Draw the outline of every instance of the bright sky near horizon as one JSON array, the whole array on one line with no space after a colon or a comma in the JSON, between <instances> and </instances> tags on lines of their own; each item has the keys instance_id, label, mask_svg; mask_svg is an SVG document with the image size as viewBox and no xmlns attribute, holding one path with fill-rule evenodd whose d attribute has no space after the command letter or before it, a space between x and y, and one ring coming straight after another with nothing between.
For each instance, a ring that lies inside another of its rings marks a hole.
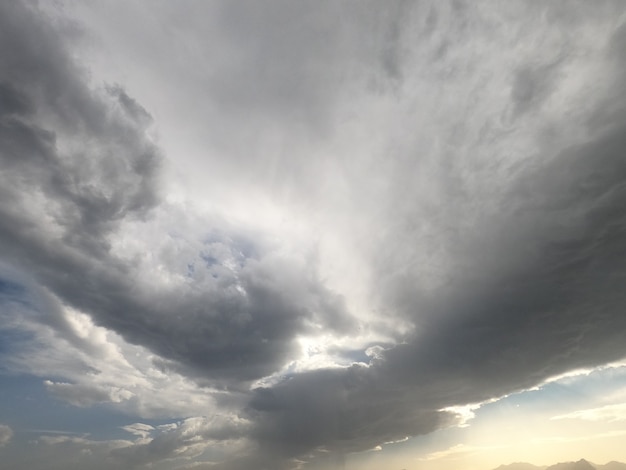
<instances>
[{"instance_id":1,"label":"bright sky near horizon","mask_svg":"<svg viewBox=\"0 0 626 470\"><path fill-rule=\"evenodd\" d=\"M487 470L518 460L544 465L583 458L599 464L626 459L626 93L626 4L622 1L406 1L54 0L0 1L0 462L9 469L306 470Z\"/></svg>"}]
</instances>

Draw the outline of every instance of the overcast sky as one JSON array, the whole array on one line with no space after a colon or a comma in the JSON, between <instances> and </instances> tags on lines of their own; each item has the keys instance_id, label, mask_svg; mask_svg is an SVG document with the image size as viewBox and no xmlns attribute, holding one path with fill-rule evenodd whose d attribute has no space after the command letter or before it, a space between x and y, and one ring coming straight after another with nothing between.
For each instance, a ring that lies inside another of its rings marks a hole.
<instances>
[{"instance_id":1,"label":"overcast sky","mask_svg":"<svg viewBox=\"0 0 626 470\"><path fill-rule=\"evenodd\" d=\"M516 460L544 464L583 458L600 463L626 459L626 43L626 4L622 1L265 1L195 0L0 1L0 460L9 469L376 470L487 470Z\"/></svg>"}]
</instances>

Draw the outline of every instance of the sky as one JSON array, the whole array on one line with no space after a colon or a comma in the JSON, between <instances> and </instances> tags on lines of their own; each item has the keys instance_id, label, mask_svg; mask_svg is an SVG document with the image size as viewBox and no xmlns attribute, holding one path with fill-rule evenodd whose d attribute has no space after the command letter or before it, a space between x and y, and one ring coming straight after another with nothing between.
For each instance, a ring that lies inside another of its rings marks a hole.
<instances>
[{"instance_id":1,"label":"sky","mask_svg":"<svg viewBox=\"0 0 626 470\"><path fill-rule=\"evenodd\" d=\"M489 470L518 460L541 465L584 458L599 464L626 458L626 118L626 4L621 1L464 1L110 0L6 0L0 4L0 457L6 469L307 470Z\"/></svg>"}]
</instances>

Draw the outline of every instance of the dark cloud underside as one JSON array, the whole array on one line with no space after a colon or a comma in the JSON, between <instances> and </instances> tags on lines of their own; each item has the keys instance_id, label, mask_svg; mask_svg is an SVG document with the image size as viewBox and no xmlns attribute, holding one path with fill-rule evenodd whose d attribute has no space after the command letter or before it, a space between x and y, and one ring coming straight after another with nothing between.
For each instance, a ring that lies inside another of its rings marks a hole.
<instances>
[{"instance_id":1,"label":"dark cloud underside","mask_svg":"<svg viewBox=\"0 0 626 470\"><path fill-rule=\"evenodd\" d=\"M319 284L313 272L292 272L294 267L261 254L256 258L242 258L238 277L205 284L202 291L188 285L182 292L155 292L148 286L141 286L141 274L133 269L132 260L120 260L111 251L109 241L122 221L144 219L159 204L158 187L160 153L145 132L151 116L118 86L96 91L87 86L85 73L71 61L57 33L46 24L42 14L18 3L3 6L2 97L2 169L4 178L1 233L4 259L24 269L67 303L92 314L96 321L121 333L128 340L150 347L175 366L213 378L227 377L235 382L263 377L281 366L292 349L293 337L318 321L343 330L349 323L340 298Z\"/></svg>"},{"instance_id":2,"label":"dark cloud underside","mask_svg":"<svg viewBox=\"0 0 626 470\"><path fill-rule=\"evenodd\" d=\"M229 156L215 172L232 167L272 195L284 188L290 208L298 207L348 239L346 253L360 255L371 279L366 299L385 321L399 325L368 365L290 372L250 392L252 382L276 374L299 355L301 336L356 337L378 323L362 319L320 273L318 252L302 248L302 257L286 255L271 237L220 220L189 216L202 228L191 234L176 226L152 237L187 244L194 255L184 261L184 273L167 271L180 260L157 259L165 274L145 270L140 253L134 257L118 251L129 227L159 227L155 219L177 222L182 216L161 195L164 157L149 133L154 118L121 85L91 86L86 72L73 60L61 26L31 3L3 2L0 9L0 260L32 285L47 307L38 320L85 349L60 312L65 304L88 314L96 323L155 353L154 365L212 387L238 394L240 424L209 425L188 421L181 428L134 447L66 439L64 446L85 445L115 464L133 468L187 452L196 458L195 442L242 440L248 445L238 457L207 468L295 468L299 461L330 453L336 457L454 425L460 417L445 408L484 401L534 386L551 377L578 368L602 365L626 357L626 242L626 133L625 30L610 21L624 6L603 1L600 8L556 2L541 7L520 2L486 8L455 1L430 8L400 2L366 11L349 3L307 7L281 2L264 5L220 3L206 7L224 23L212 33L223 42L223 51L210 43L214 68L197 97L223 113L215 127L229 143L216 145ZM307 139L339 139L351 122L334 130L340 106L358 97L376 120L358 136L373 138L371 155L355 141L345 156L312 158ZM284 141L296 150L276 155L253 148L239 154L238 123L261 135L267 129L284 129ZM46 381L49 391L80 407L110 400L111 390ZM588 50L593 50L597 94L566 88ZM497 46L504 24L516 30L508 45L535 44L537 59L520 59ZM582 52L568 49L574 35L608 26L604 42ZM511 59L493 83L490 52ZM9 279L0 284L4 297L17 297L20 281ZM232 185L253 208L245 184ZM276 168L255 178L273 157ZM150 245L141 249L158 259Z\"/></svg>"}]
</instances>

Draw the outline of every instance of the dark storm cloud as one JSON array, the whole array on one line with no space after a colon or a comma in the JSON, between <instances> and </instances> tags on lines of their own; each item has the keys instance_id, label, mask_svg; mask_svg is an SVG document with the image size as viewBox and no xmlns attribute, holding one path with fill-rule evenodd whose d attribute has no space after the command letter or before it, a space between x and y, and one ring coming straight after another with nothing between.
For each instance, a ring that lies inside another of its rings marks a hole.
<instances>
[{"instance_id":1,"label":"dark storm cloud","mask_svg":"<svg viewBox=\"0 0 626 470\"><path fill-rule=\"evenodd\" d=\"M367 450L381 443L428 432L455 423L454 413L441 410L456 405L480 402L534 386L547 379L577 368L598 366L626 356L625 333L626 277L626 127L614 117L625 111L623 71L615 70L615 87L610 92L614 101L604 110L605 97L598 97L595 108L588 114L585 128L590 138L552 154L548 153L516 173L494 206L486 207L466 230L453 229L453 235L442 232L455 256L447 279L432 290L420 287L421 266L414 266L381 286L386 289L385 298L412 321L416 329L403 338L403 343L384 351L368 368L356 365L348 369L305 372L271 388L257 389L249 410L258 424L257 437L264 446L286 459L323 452L346 452ZM519 71L514 77L512 103L518 113L533 111L547 91L549 78ZM466 196L463 188L449 187L443 198L450 202ZM382 243L401 251L406 240L393 233ZM623 40L621 30L615 34L613 42ZM380 280L390 277L388 272L380 271Z\"/></svg>"},{"instance_id":2,"label":"dark storm cloud","mask_svg":"<svg viewBox=\"0 0 626 470\"><path fill-rule=\"evenodd\" d=\"M94 249L106 249L104 238L115 222L127 216L141 216L156 203L154 183L159 158L153 145L143 137L142 130L130 116L114 112L105 101L87 88L83 81L83 72L73 64L61 47L55 33L44 24L38 24L29 11L20 4L4 6L2 36L2 100L9 105L2 108L1 140L2 144L2 170L7 184L3 185L5 226L11 227L11 223L29 225L42 222L29 220L28 216L42 216L41 208L27 207L31 198L42 198L48 212L69 243ZM14 233L22 232L13 225ZM67 135L71 133L71 141L67 142Z\"/></svg>"},{"instance_id":3,"label":"dark storm cloud","mask_svg":"<svg viewBox=\"0 0 626 470\"><path fill-rule=\"evenodd\" d=\"M2 212L3 216L2 233L7 253L25 251L23 260L37 262L37 256L50 257L61 256L52 245L72 246L77 256L84 249L82 256L102 256L107 250L106 237L118 221L126 217L142 217L156 202L155 179L159 158L155 148L143 135L142 129L128 116L114 111L102 98L91 92L82 81L82 71L72 64L54 32L24 6L16 2L3 6L2 25L1 76L3 101L10 106L3 107L0 127L1 165L4 180Z\"/></svg>"},{"instance_id":4,"label":"dark storm cloud","mask_svg":"<svg viewBox=\"0 0 626 470\"><path fill-rule=\"evenodd\" d=\"M316 451L341 453L369 450L382 443L401 440L408 436L425 434L457 422L454 413L438 412L435 399L408 387L407 378L393 378L394 382L388 382L375 370L356 365L347 369L314 371L301 374L271 389L259 389L251 403L251 407L260 424L257 437L260 441L278 455L285 453L290 458ZM428 387L427 383L419 387Z\"/></svg>"},{"instance_id":5,"label":"dark storm cloud","mask_svg":"<svg viewBox=\"0 0 626 470\"><path fill-rule=\"evenodd\" d=\"M524 174L513 184L497 219L485 221L490 231L465 241L464 253L469 253L466 267L460 266L449 282L425 299L408 285L402 305L416 321L416 331L401 344L385 351L369 368L356 365L348 369L302 373L272 388L258 389L250 405L251 415L258 423L257 440L277 455L292 458L320 451L340 453L371 449L381 443L430 432L451 425L457 419L453 413L439 410L455 405L477 403L528 388L554 376L580 367L591 367L623 358L626 353L624 341L626 294L623 287L626 283L626 158L626 127L565 151L542 166Z\"/></svg>"},{"instance_id":6,"label":"dark storm cloud","mask_svg":"<svg viewBox=\"0 0 626 470\"><path fill-rule=\"evenodd\" d=\"M90 314L100 324L113 329L130 341L149 347L164 358L163 364L212 379L226 377L236 381L260 378L280 368L293 348L294 335L322 325L345 331L351 324L340 297L326 289L317 279L312 266L298 266L261 250L236 245L237 232L222 239L228 255L251 252L239 260L234 275L219 265L228 260L219 258L196 266L208 274L202 286L190 272L187 283L179 288L156 288L146 284L132 261L116 257L110 246L122 222L148 219L159 203L158 182L161 156L145 130L152 117L118 85L102 91L89 89L84 72L71 61L59 36L47 23L41 12L20 3L2 4L0 95L3 105L0 126L0 163L3 176L0 235L2 258L25 272L66 303Z\"/></svg>"},{"instance_id":7,"label":"dark storm cloud","mask_svg":"<svg viewBox=\"0 0 626 470\"><path fill-rule=\"evenodd\" d=\"M339 456L454 425L460 418L444 408L483 401L537 385L548 378L576 368L599 365L624 357L626 257L626 141L622 30L618 30L606 51L618 65L605 71L612 89L595 98L580 132L568 144L539 147L540 155L504 172L505 188L481 199L464 178L475 168L462 166L471 148L452 148L431 173L419 144L394 160L388 189L378 202L365 191L355 193L375 202L371 224L385 228L372 236L375 297L389 315L413 327L367 365L292 374L277 384L252 391L245 413L251 428L226 427L223 436L205 430L171 433L147 444L108 453L131 466L164 459L199 439L225 440L245 436L255 441L248 454L208 468L295 468L297 461L328 453ZM160 210L157 191L158 151L145 134L151 116L118 85L100 95L85 86L82 72L71 63L57 36L30 11L18 4L1 6L0 143L2 172L0 242L3 258L26 272L62 300L92 315L96 321L161 355L156 364L208 381L220 379L234 387L277 371L295 350L295 336L327 329L346 335L355 329L341 297L322 285L312 260L296 263L278 256L254 234L247 238L229 225L207 237L187 268L186 283L153 287L142 282L140 269L111 252L112 239L123 221L146 218ZM250 111L295 117L323 123L335 92L328 84L340 76L341 54L331 46L345 36L332 12L284 4L274 7L228 3L218 9L235 59L208 82L218 104L237 117ZM560 54L556 59L514 67L504 94L510 98L506 114L528 126L564 79ZM397 92L412 69L402 50L404 8L396 9L383 35L386 46L374 54L380 75L391 80ZM455 11L448 36L432 46L441 61L446 53L463 57L471 23L466 17L481 16L468 8ZM80 405L110 400L110 392L50 382L49 388ZM424 287L425 264L419 254L420 242L442 255L445 275ZM432 206L417 189L416 174L423 168L435 188ZM462 124L474 115L444 116L462 122L442 139L463 139ZM447 19L431 10L424 37ZM432 220L441 225L428 234L436 241L428 246L419 230ZM322 70L328 62L336 66L328 83ZM362 27L366 32L376 22L364 17ZM332 17L328 35L321 27Z\"/></svg>"}]
</instances>

